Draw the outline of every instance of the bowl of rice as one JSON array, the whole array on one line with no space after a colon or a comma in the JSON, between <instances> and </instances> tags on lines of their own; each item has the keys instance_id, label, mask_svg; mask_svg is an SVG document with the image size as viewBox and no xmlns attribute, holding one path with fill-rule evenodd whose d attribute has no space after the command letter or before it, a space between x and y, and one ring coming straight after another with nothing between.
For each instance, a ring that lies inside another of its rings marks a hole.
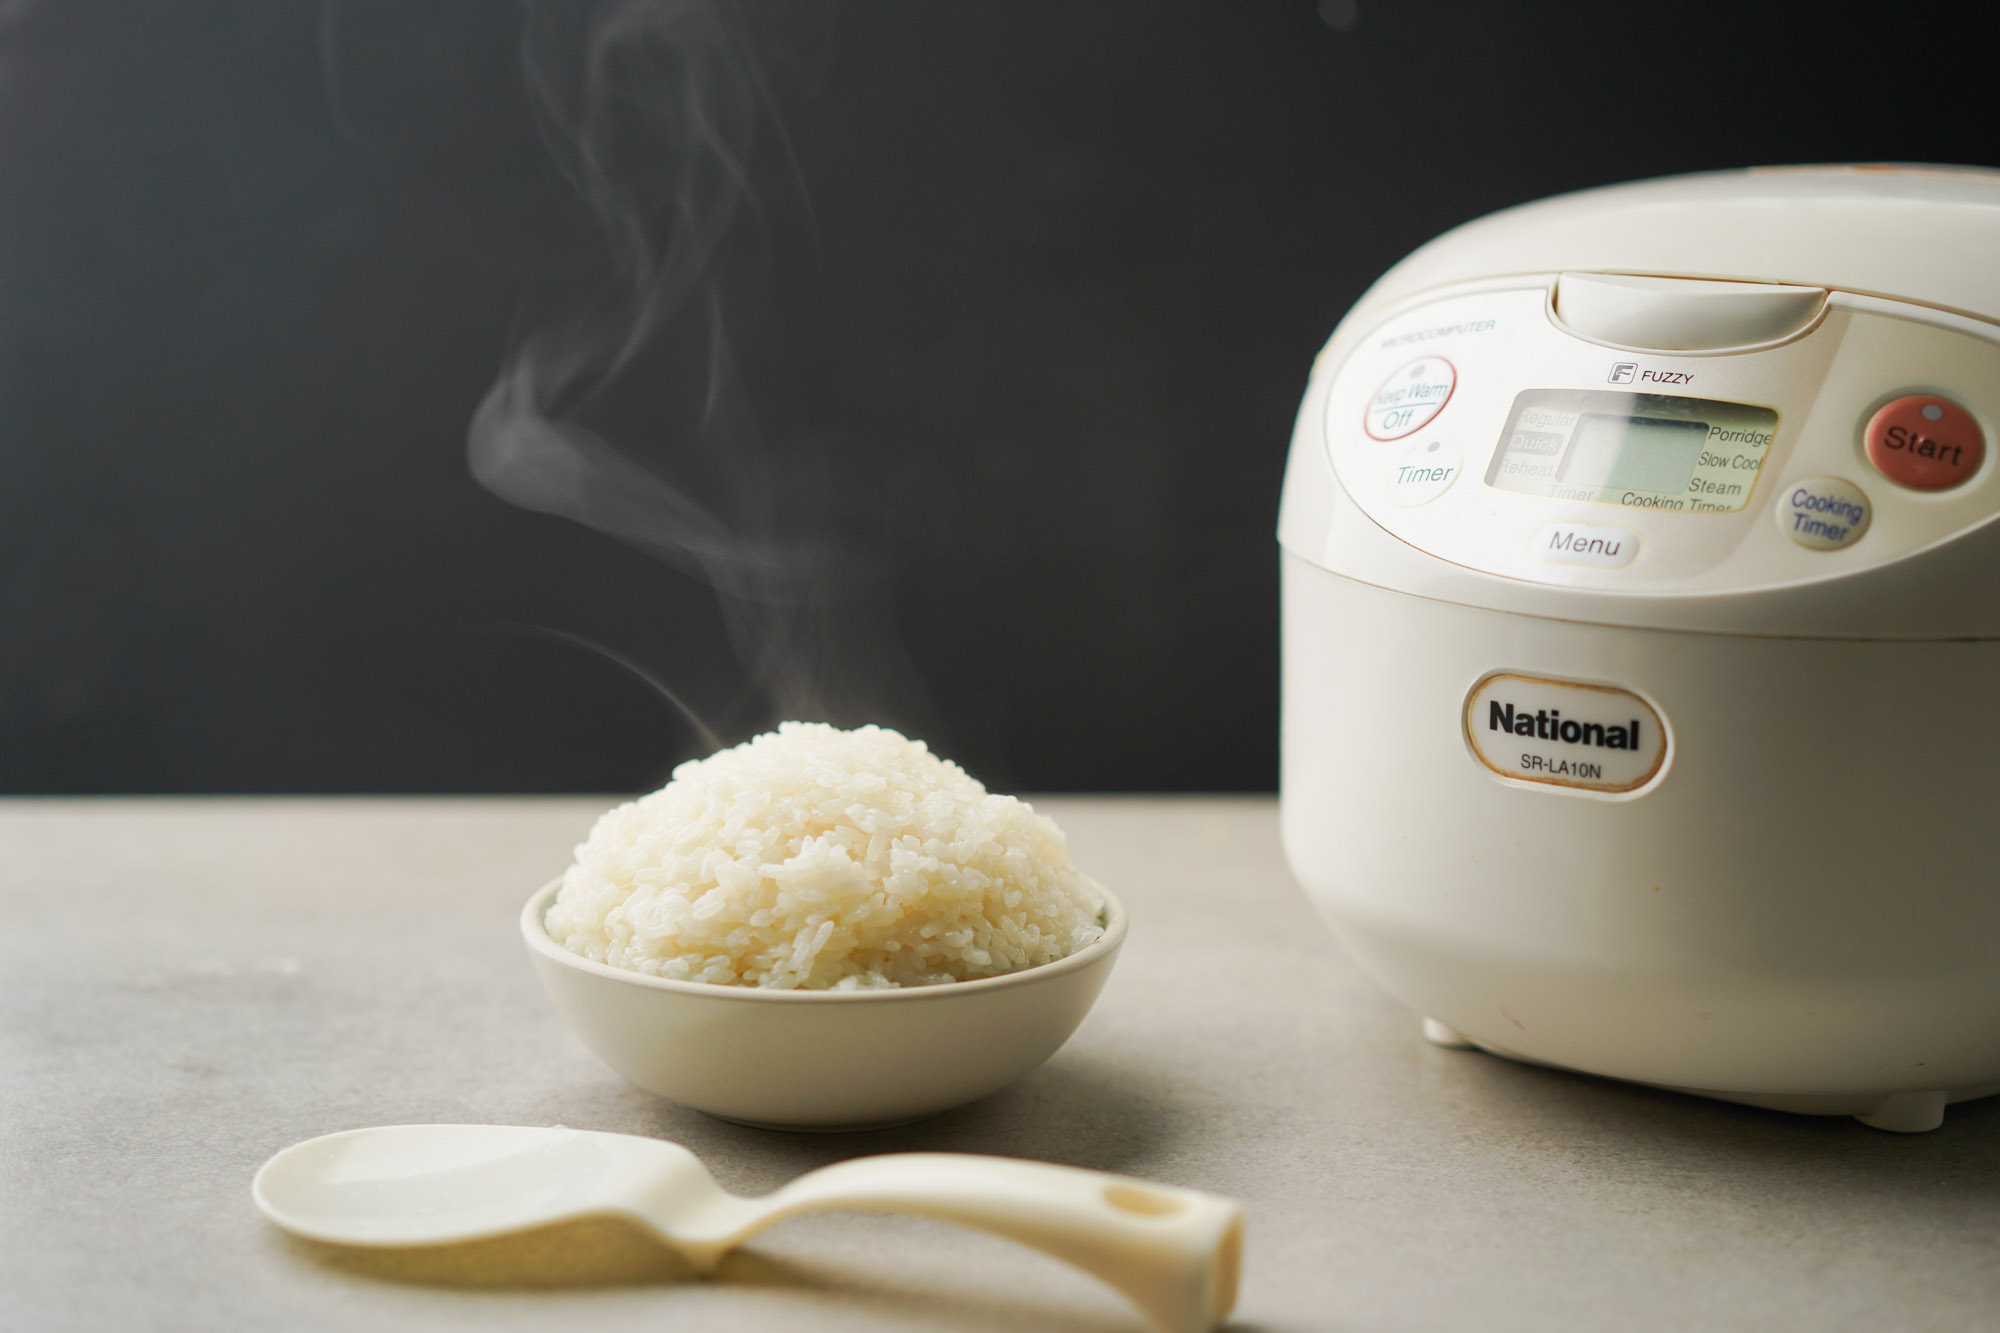
<instances>
[{"instance_id":1,"label":"bowl of rice","mask_svg":"<svg viewBox=\"0 0 2000 1333\"><path fill-rule=\"evenodd\" d=\"M589 1048L636 1086L737 1123L788 1129L861 1129L917 1120L997 1091L1038 1067L1070 1036L1100 992L1126 934L1125 914L1113 895L1072 866L1061 830L1022 801L993 793L922 745L885 728L786 722L775 731L676 769L667 786L601 816L566 874L531 896L520 928L539 977L560 1013Z\"/></svg>"}]
</instances>

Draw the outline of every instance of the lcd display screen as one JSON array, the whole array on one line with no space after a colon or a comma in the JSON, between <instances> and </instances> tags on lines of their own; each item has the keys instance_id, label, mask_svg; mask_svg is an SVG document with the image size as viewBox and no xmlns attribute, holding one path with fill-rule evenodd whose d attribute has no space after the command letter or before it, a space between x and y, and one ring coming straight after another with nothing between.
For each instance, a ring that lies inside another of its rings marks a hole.
<instances>
[{"instance_id":1,"label":"lcd display screen","mask_svg":"<svg viewBox=\"0 0 2000 1333\"><path fill-rule=\"evenodd\" d=\"M1597 391L1536 389L1518 395L1485 480L1498 489L1553 498L1644 508L1731 512L1747 504L1777 428L1778 414L1768 407L1670 396Z\"/></svg>"}]
</instances>

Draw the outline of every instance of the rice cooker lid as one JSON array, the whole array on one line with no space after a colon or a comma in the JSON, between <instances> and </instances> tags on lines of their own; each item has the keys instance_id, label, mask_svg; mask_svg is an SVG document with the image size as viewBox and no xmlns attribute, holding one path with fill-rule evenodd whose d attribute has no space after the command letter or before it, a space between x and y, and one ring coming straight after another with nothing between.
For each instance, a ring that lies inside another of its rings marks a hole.
<instances>
[{"instance_id":1,"label":"rice cooker lid","mask_svg":"<svg viewBox=\"0 0 2000 1333\"><path fill-rule=\"evenodd\" d=\"M1669 177L1577 192L1507 209L1449 231L1393 267L1364 297L1360 310L1431 287L1487 277L1576 270L1802 284L1910 302L2000 322L2000 267L1994 248L2000 233L2000 170L1964 167L1872 164L1866 165L1760 168Z\"/></svg>"},{"instance_id":2,"label":"rice cooker lid","mask_svg":"<svg viewBox=\"0 0 2000 1333\"><path fill-rule=\"evenodd\" d=\"M1342 323L1316 364L1295 438L1278 528L1282 545L1308 563L1388 589L1495 610L1634 627L1850 638L2000 638L2000 395L2000 170L1872 166L1755 169L1661 179L1592 190L1513 208L1447 232L1384 274ZM1671 434L1608 400L1620 389L1653 390L1637 413L1675 412L1668 395L1738 414L1724 434L1739 443L1700 453L1693 484L1747 492L1748 497L1693 507L1735 511L1714 521L1617 508L1618 494L1585 497L1570 487L1515 485L1497 473L1530 470L1509 443L1532 409L1576 447L1581 422ZM1768 315L1787 303L1782 287L1812 297L1797 329L1756 347L1629 340L1567 325L1560 284L1616 313L1626 284L1736 289ZM1880 410L1937 411L1930 396L1955 392L1992 441L1970 484L1928 495L1869 465L1861 426ZM1780 538L1782 500L1802 484L1829 514L1855 496L1865 517L1842 549L1808 557L1805 537ZM1571 542L1622 532L1643 557L1615 568L1527 566L1523 551L1552 532ZM1380 396L1434 360L1452 372L1409 392L1440 391L1411 419L1438 423L1408 436L1371 418ZM1440 504L1427 487L1386 483L1407 471L1418 478L1464 476ZM1618 379L1619 373L1669 378L1672 389ZM1404 454L1430 445L1459 468Z\"/></svg>"}]
</instances>

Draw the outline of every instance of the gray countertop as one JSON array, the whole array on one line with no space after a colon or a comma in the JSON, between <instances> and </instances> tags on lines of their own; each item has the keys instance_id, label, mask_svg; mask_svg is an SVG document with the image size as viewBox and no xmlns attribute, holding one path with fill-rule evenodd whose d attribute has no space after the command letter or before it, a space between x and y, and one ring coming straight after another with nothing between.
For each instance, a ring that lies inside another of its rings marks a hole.
<instances>
[{"instance_id":1,"label":"gray countertop","mask_svg":"<svg viewBox=\"0 0 2000 1333\"><path fill-rule=\"evenodd\" d=\"M1143 1327L1117 1295L1044 1256L983 1235L917 1219L843 1213L786 1222L699 1282L636 1234L608 1221L454 1249L375 1254L297 1242L261 1221L247 1194L256 1165L287 1143L348 1127L415 1122L555 1123L667 1137L695 1149L726 1187L750 1194L849 1155L916 1149L1010 1154L1130 1173L1233 1194L1248 1203L1249 1239L1238 1330L1593 1329L1963 1329L2000 1327L2000 1098L1953 1107L1936 1133L1900 1137L1838 1119L1785 1116L1438 1049L1338 951L1291 881L1278 847L1275 803L1259 799L1048 799L1035 803L1066 826L1078 864L1119 891L1134 920L1128 946L1095 1012L1051 1063L1008 1091L912 1128L805 1137L726 1125L631 1089L573 1041L539 991L514 930L519 904L562 866L604 801L568 799L8 801L0 814L0 1328L520 1329L999 1330L1128 1330Z\"/></svg>"}]
</instances>

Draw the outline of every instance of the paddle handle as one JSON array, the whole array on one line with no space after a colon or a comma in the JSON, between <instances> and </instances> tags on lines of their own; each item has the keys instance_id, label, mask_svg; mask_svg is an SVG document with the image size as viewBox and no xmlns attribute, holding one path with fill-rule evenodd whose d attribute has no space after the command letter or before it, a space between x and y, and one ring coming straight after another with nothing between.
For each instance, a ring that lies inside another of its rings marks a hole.
<instances>
[{"instance_id":1,"label":"paddle handle","mask_svg":"<svg viewBox=\"0 0 2000 1333\"><path fill-rule=\"evenodd\" d=\"M899 1154L855 1159L808 1173L762 1200L756 1217L746 1220L729 1245L780 1220L806 1212L845 1209L915 1213L982 1229L1036 1248L1096 1276L1124 1294L1167 1333L1210 1333L1234 1307L1241 1262L1243 1222L1241 1205L1223 1197L1102 1172L1011 1159L954 1154Z\"/></svg>"}]
</instances>

